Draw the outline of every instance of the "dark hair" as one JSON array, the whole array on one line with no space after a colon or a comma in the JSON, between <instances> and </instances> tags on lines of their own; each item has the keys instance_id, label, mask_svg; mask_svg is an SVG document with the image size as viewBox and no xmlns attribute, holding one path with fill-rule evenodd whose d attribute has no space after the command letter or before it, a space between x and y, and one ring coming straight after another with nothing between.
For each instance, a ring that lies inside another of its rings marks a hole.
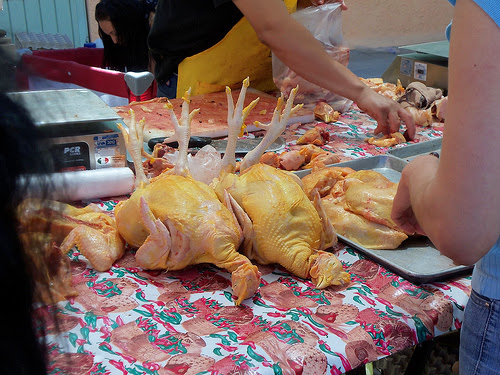
<instances>
[{"instance_id":1,"label":"dark hair","mask_svg":"<svg viewBox=\"0 0 500 375\"><path fill-rule=\"evenodd\" d=\"M44 326L43 321L36 321L36 329L34 325L33 304L36 299L31 258L25 251L32 251L36 253L37 249L25 249L21 246L18 230L17 207L25 192L17 185L18 177L25 173L40 172L46 169L38 142L37 130L22 108L11 100L4 94L0 94L0 177L1 181L0 190L2 198L0 202L0 227L2 258L0 265L0 285L4 285L3 297L8 304L3 311L3 317L2 334L4 339L0 340L0 351L5 357L2 366L2 373L11 374L41 374L46 373L46 363L44 349ZM35 330L41 333L41 342L38 341Z\"/></svg>"},{"instance_id":2,"label":"dark hair","mask_svg":"<svg viewBox=\"0 0 500 375\"><path fill-rule=\"evenodd\" d=\"M30 186L19 184L19 177L28 174L41 177L36 183L47 180L42 177L51 171L52 163L48 156L40 134L24 108L12 100L4 91L11 91L16 88L11 85L15 82L6 76L12 72L13 63L0 50L0 135L0 215L0 246L2 258L0 265L0 285L4 286L2 297L7 303L3 309L0 346L0 352L3 356L1 374L45 374L47 370L45 335L46 323L41 315L35 314L33 303L39 300L39 293L50 293L50 287L47 279L38 279L38 287L35 287L35 274L44 274L47 266L44 260L37 262L44 256L35 243L29 248L22 245L20 237L17 211L19 204L25 197ZM48 186L43 191L48 191ZM40 291L40 286L45 289Z\"/></svg>"},{"instance_id":3,"label":"dark hair","mask_svg":"<svg viewBox=\"0 0 500 375\"><path fill-rule=\"evenodd\" d=\"M104 49L103 67L121 71L147 71L149 66L150 56L147 44L147 37L150 29L149 16L154 9L157 1L127 0L102 0L96 5L95 12L95 18L97 22L107 20L111 22L116 32L119 42L118 44L114 44L110 36L104 33L99 26L99 35L103 41Z\"/></svg>"}]
</instances>

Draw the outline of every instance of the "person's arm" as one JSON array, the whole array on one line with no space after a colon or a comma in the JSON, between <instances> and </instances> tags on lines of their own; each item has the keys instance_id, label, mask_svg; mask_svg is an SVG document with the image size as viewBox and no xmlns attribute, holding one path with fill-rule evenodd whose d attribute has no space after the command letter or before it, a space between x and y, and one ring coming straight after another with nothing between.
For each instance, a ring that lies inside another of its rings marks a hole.
<instances>
[{"instance_id":1,"label":"person's arm","mask_svg":"<svg viewBox=\"0 0 500 375\"><path fill-rule=\"evenodd\" d=\"M448 116L445 123L441 156L439 160L432 156L416 158L404 169L394 202L392 216L395 222L409 229L417 221L426 234L441 252L461 264L473 264L486 254L499 238L500 233L500 91L497 86L500 81L500 29L490 17L472 0L462 0L457 2L454 14L451 38L449 65L449 91Z\"/></svg>"},{"instance_id":2,"label":"person's arm","mask_svg":"<svg viewBox=\"0 0 500 375\"><path fill-rule=\"evenodd\" d=\"M366 85L353 73L347 68L330 57L323 47L306 28L290 16L281 0L233 0L234 4L240 9L255 30L260 40L270 48L282 62L306 80L350 99L379 123L376 132L389 133L399 131L402 119L407 126L409 138L413 138L415 133L415 127L412 117L397 103L377 93Z\"/></svg>"}]
</instances>

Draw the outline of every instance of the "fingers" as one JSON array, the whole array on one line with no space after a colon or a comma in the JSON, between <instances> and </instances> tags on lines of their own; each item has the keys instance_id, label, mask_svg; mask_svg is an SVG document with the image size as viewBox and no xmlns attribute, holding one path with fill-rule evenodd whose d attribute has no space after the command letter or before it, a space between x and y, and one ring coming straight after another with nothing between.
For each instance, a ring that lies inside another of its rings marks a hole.
<instances>
[{"instance_id":1,"label":"fingers","mask_svg":"<svg viewBox=\"0 0 500 375\"><path fill-rule=\"evenodd\" d=\"M375 113L370 114L377 122L377 126L375 130L374 129L374 134L378 134L381 133L385 135L389 135L390 134L390 130L389 128L387 118L388 120L387 113L385 110L381 110L377 111L373 112Z\"/></svg>"},{"instance_id":2,"label":"fingers","mask_svg":"<svg viewBox=\"0 0 500 375\"><path fill-rule=\"evenodd\" d=\"M341 3L341 10L347 10L348 8L343 0L311 0L311 3L316 6L322 5L326 3L332 3L336 2Z\"/></svg>"},{"instance_id":3,"label":"fingers","mask_svg":"<svg viewBox=\"0 0 500 375\"><path fill-rule=\"evenodd\" d=\"M410 113L408 113L405 109L401 107L398 111L398 114L405 124L407 129L405 136L406 139L410 140L414 139L416 131L416 126L413 118Z\"/></svg>"},{"instance_id":4,"label":"fingers","mask_svg":"<svg viewBox=\"0 0 500 375\"><path fill-rule=\"evenodd\" d=\"M414 139L416 131L415 123L412 116L398 104L394 102L394 105L383 109L378 112L373 114L374 119L377 121L377 126L374 132L374 134L382 133L386 135L400 131L402 120L406 126L405 138L408 140Z\"/></svg>"},{"instance_id":5,"label":"fingers","mask_svg":"<svg viewBox=\"0 0 500 375\"><path fill-rule=\"evenodd\" d=\"M397 112L391 109L388 114L388 124L390 131L390 133L394 133L399 131L401 126L401 120Z\"/></svg>"}]
</instances>

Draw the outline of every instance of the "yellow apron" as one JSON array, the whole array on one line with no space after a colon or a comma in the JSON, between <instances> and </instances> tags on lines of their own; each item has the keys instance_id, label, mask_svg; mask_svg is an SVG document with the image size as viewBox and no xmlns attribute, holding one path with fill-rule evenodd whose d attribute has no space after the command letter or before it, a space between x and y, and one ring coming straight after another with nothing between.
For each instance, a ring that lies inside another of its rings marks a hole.
<instances>
[{"instance_id":1,"label":"yellow apron","mask_svg":"<svg viewBox=\"0 0 500 375\"><path fill-rule=\"evenodd\" d=\"M198 95L221 91L227 86L234 88L239 88L246 77L250 77L250 86L264 92L276 90L272 77L271 53L269 48L260 42L256 33L244 16L228 33L221 41L209 49L190 57L186 58L178 65L177 97L181 97L191 86L191 95ZM283 0L290 14L296 10L297 0Z\"/></svg>"}]
</instances>

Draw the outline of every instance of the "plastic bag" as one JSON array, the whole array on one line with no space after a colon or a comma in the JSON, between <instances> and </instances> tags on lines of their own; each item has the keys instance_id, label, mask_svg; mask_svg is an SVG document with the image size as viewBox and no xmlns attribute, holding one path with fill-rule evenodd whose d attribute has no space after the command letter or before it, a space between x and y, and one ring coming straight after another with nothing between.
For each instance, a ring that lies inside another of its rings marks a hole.
<instances>
[{"instance_id":1,"label":"plastic bag","mask_svg":"<svg viewBox=\"0 0 500 375\"><path fill-rule=\"evenodd\" d=\"M321 5L308 7L293 13L292 16L309 30L316 39L322 43L326 51L331 57L345 66L347 66L349 61L349 49L343 40L342 32L341 13L341 3L335 2ZM299 76L284 64L273 54L272 58L273 80L280 91L287 97L293 88L299 85L299 90L295 99L297 103L302 103L307 107L313 107L318 103L322 101L326 102L336 110L342 112L346 111L351 106L352 101L319 86L309 82Z\"/></svg>"}]
</instances>

